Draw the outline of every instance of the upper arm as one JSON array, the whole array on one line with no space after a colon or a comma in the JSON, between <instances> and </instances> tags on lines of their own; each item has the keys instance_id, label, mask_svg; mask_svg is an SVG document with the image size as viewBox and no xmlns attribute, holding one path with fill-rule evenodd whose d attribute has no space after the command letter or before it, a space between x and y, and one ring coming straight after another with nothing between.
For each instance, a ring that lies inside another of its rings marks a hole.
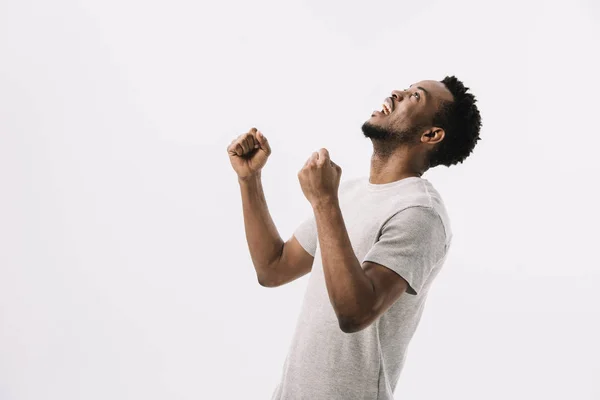
<instances>
[{"instance_id":1,"label":"upper arm","mask_svg":"<svg viewBox=\"0 0 600 400\"><path fill-rule=\"evenodd\" d=\"M268 272L264 282L260 283L264 286L275 287L288 283L305 275L311 271L318 244L316 221L314 215L310 215L301 222L287 242L285 242L281 255L278 260Z\"/></svg>"},{"instance_id":2,"label":"upper arm","mask_svg":"<svg viewBox=\"0 0 600 400\"><path fill-rule=\"evenodd\" d=\"M284 244L281 256L276 264L270 269L265 282L261 285L268 287L275 287L283 285L299 278L310 272L312 268L314 257L304 249L304 248L298 241L294 235Z\"/></svg>"},{"instance_id":3,"label":"upper arm","mask_svg":"<svg viewBox=\"0 0 600 400\"><path fill-rule=\"evenodd\" d=\"M407 281L397 273L390 269L382 265L367 261L363 263L363 270L372 283L374 295L374 299L369 313L360 320L354 330L359 330L364 328L369 325L391 307L407 289L408 285Z\"/></svg>"},{"instance_id":4,"label":"upper arm","mask_svg":"<svg viewBox=\"0 0 600 400\"><path fill-rule=\"evenodd\" d=\"M411 295L417 295L426 283L432 271L443 257L446 252L446 235L443 223L436 211L430 208L415 206L403 210L396 214L385 223L377 240L361 261L375 263L388 268L393 272L405 279L408 284L406 292Z\"/></svg>"},{"instance_id":5,"label":"upper arm","mask_svg":"<svg viewBox=\"0 0 600 400\"><path fill-rule=\"evenodd\" d=\"M384 313L404 293L416 295L420 292L426 283L432 271L444 255L446 250L444 226L434 209L420 207L411 207L396 214L385 223L377 240L362 260L363 270L372 282L374 296L370 300L369 308L360 315L355 316L355 322L352 327L352 331L363 329Z\"/></svg>"}]
</instances>

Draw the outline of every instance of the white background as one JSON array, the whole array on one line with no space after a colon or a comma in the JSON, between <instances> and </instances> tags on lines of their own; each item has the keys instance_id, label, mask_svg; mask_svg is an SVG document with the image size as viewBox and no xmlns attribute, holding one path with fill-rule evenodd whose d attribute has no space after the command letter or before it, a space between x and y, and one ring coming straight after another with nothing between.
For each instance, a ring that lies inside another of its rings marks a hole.
<instances>
[{"instance_id":1,"label":"white background","mask_svg":"<svg viewBox=\"0 0 600 400\"><path fill-rule=\"evenodd\" d=\"M286 240L311 210L300 189L296 174L313 151L325 146L343 170L342 180L368 175L372 146L359 127L392 91L415 82L455 74L476 94L483 119L482 139L463 165L435 168L423 175L441 192L453 223L454 243L446 264L433 286L396 391L396 399L600 399L600 266L598 261L599 187L598 141L600 6L597 1L383 1L374 3L340 1L165 1L1 0L0 13L0 400L104 399L268 399L277 384L309 276L273 290L258 285L245 240L239 187L225 150L232 139L256 125L269 138L273 152L263 173L266 198L281 236Z\"/></svg>"}]
</instances>

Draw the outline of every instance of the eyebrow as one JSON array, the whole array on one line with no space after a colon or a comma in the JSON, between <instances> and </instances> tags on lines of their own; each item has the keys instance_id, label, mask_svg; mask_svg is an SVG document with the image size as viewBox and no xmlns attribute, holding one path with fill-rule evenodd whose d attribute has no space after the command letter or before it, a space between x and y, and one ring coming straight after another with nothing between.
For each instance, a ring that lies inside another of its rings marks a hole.
<instances>
[{"instance_id":1,"label":"eyebrow","mask_svg":"<svg viewBox=\"0 0 600 400\"><path fill-rule=\"evenodd\" d=\"M430 93L425 89L423 87L417 86L417 89L419 89L423 91L427 96L430 96ZM410 85L409 88L410 88L414 85Z\"/></svg>"}]
</instances>

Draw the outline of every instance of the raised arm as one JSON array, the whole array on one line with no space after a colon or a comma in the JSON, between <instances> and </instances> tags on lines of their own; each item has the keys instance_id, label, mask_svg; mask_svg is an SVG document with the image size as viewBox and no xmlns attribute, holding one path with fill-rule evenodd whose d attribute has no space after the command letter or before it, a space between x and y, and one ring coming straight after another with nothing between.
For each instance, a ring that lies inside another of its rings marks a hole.
<instances>
[{"instance_id":1,"label":"raised arm","mask_svg":"<svg viewBox=\"0 0 600 400\"><path fill-rule=\"evenodd\" d=\"M267 139L253 127L248 133L238 136L228 147L228 153L233 167L237 174L241 192L245 231L251 257L257 276L258 281L262 286L269 287L279 286L292 281L310 272L314 258L299 243L293 236L285 243L280 236L269 212L263 190L261 178L261 172L271 151Z\"/></svg>"}]
</instances>

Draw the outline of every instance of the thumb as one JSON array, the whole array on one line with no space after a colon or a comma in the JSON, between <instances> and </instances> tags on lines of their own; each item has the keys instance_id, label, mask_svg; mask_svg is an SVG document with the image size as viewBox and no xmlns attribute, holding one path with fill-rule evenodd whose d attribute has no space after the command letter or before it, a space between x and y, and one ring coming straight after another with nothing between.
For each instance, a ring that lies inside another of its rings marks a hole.
<instances>
[{"instance_id":1,"label":"thumb","mask_svg":"<svg viewBox=\"0 0 600 400\"><path fill-rule=\"evenodd\" d=\"M267 139L262 133L261 131L258 131L256 136L259 142L261 149L263 149L268 155L271 154L271 149L269 143Z\"/></svg>"},{"instance_id":2,"label":"thumb","mask_svg":"<svg viewBox=\"0 0 600 400\"><path fill-rule=\"evenodd\" d=\"M330 161L331 165L336 169L339 171L341 171L341 167L331 160Z\"/></svg>"}]
</instances>

